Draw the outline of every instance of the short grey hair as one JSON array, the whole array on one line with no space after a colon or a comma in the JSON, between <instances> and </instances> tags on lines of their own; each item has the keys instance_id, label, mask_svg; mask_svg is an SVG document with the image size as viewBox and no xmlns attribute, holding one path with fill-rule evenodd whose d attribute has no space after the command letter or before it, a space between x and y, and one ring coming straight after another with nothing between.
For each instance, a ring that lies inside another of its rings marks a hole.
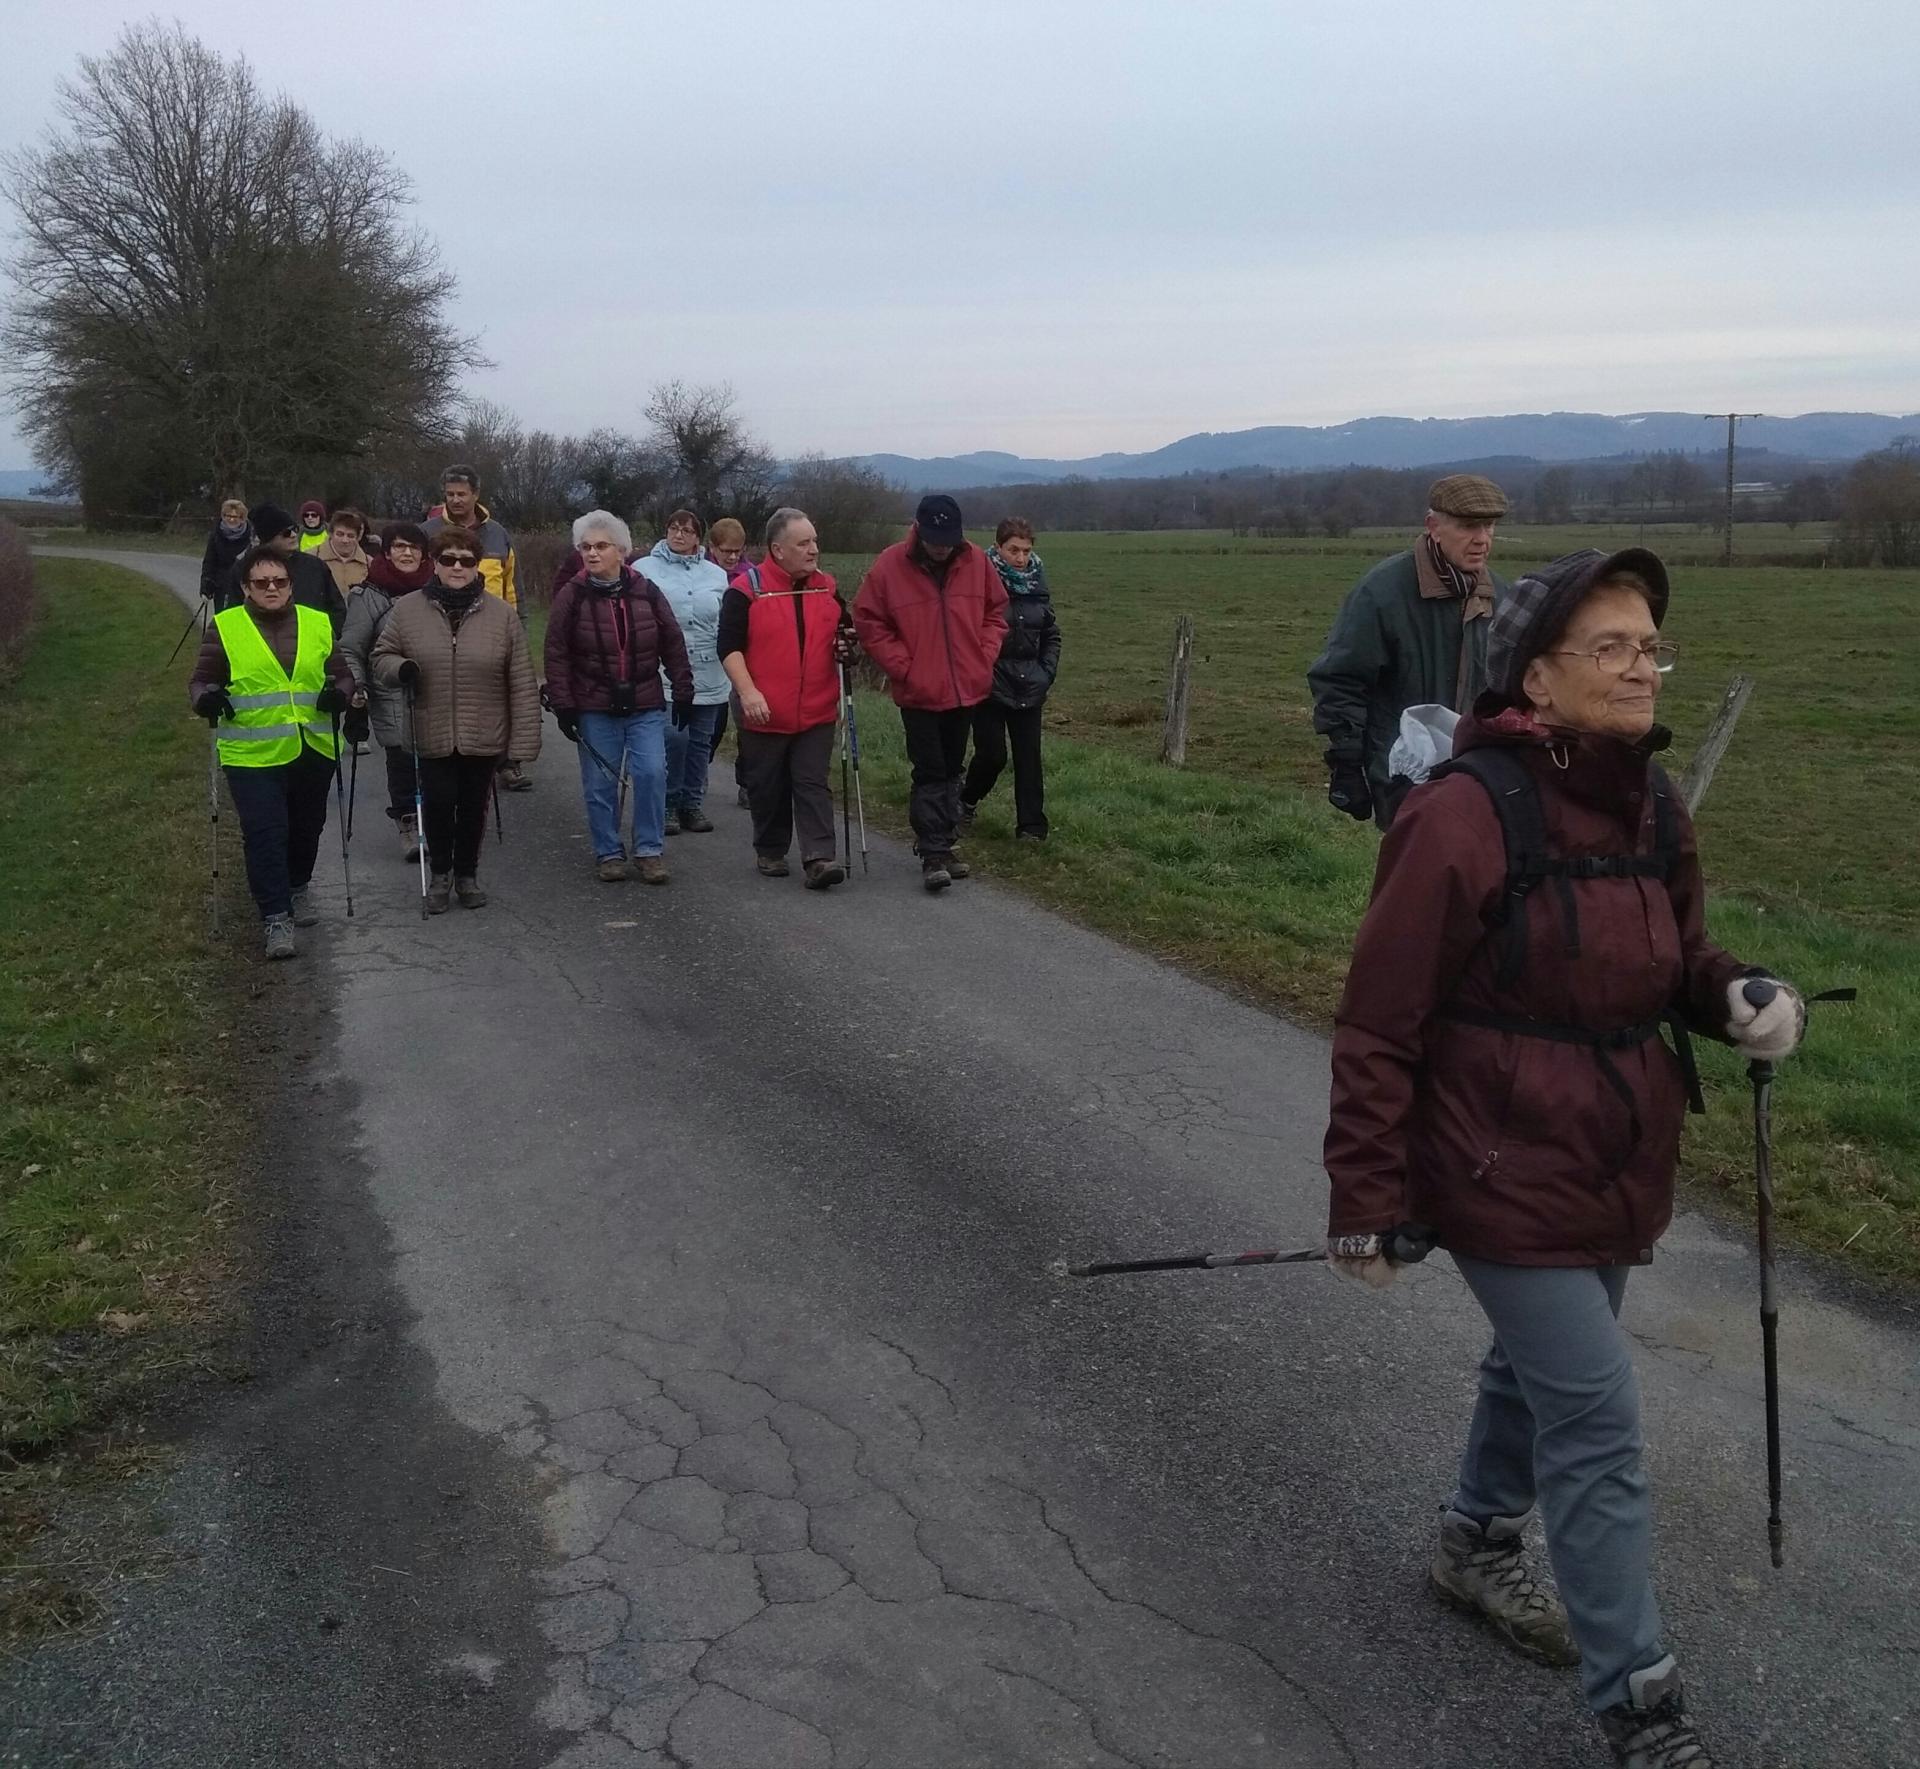
<instances>
[{"instance_id":1,"label":"short grey hair","mask_svg":"<svg viewBox=\"0 0 1920 1769\"><path fill-rule=\"evenodd\" d=\"M768 519L764 533L765 544L769 549L782 538L787 529L799 522L811 521L806 512L796 507L784 506L777 509Z\"/></svg>"},{"instance_id":2,"label":"short grey hair","mask_svg":"<svg viewBox=\"0 0 1920 1769\"><path fill-rule=\"evenodd\" d=\"M577 549L589 535L598 532L607 534L614 540L624 555L632 550L632 535L628 524L608 511L597 508L576 518L572 526L572 542Z\"/></svg>"}]
</instances>

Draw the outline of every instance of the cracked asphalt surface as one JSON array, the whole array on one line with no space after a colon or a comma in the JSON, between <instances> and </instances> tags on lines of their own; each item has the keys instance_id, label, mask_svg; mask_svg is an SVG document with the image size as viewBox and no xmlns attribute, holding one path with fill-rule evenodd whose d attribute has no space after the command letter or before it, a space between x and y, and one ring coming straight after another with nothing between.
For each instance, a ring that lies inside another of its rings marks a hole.
<instances>
[{"instance_id":1,"label":"cracked asphalt surface","mask_svg":"<svg viewBox=\"0 0 1920 1769\"><path fill-rule=\"evenodd\" d=\"M674 838L665 890L593 881L571 750L550 727L535 792L505 799L505 843L485 850L490 908L421 921L415 881L364 795L349 924L330 830L318 887L329 918L301 962L327 977L334 1018L305 1075L357 1160L432 1387L415 1396L426 1436L455 1429L542 1533L530 1575L501 1543L500 1613L422 1608L419 1661L505 1664L492 1759L546 1769L1012 1769L1016 1766L1574 1766L1605 1761L1571 1676L1523 1663L1423 1595L1423 1567L1466 1421L1485 1324L1444 1256L1374 1298L1311 1267L1072 1283L1052 1261L1206 1246L1310 1244L1322 1233L1323 1042L973 879L930 901L900 848L878 844L871 875L825 896L759 878L721 769L711 835ZM1773 1768L1913 1764L1920 1640L1920 1326L1911 1307L1856 1294L1790 1260L1782 1271L1788 1566L1767 1568L1757 1322L1749 1247L1687 1215L1629 1288L1657 1500L1657 1583L1702 1725L1727 1762ZM300 1764L372 1760L283 1733L270 1753L192 1760ZM460 1763L422 1730L405 1762ZM140 559L166 581L191 583L193 561ZM174 1762L104 1746L87 1762Z\"/></svg>"}]
</instances>

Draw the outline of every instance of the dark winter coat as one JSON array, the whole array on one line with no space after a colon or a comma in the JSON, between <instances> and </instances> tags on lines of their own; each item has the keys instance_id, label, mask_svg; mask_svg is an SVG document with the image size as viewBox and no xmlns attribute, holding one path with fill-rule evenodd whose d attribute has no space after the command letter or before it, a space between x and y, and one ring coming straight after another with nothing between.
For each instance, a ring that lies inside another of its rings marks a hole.
<instances>
[{"instance_id":1,"label":"dark winter coat","mask_svg":"<svg viewBox=\"0 0 1920 1769\"><path fill-rule=\"evenodd\" d=\"M1449 1008L1611 1032L1652 1021L1671 1008L1696 1032L1725 1037L1727 983L1749 971L1706 938L1702 881L1691 821L1676 798L1677 864L1671 877L1569 879L1578 917L1578 954L1570 954L1556 881L1542 882L1527 903L1527 961L1516 983L1502 990L1489 920L1505 892L1505 849L1499 818L1479 781L1452 773L1411 791L1386 837L1335 1024L1331 1114L1324 1155L1331 1183L1330 1234L1374 1233L1411 1220L1433 1226L1448 1249L1490 1261L1531 1266L1590 1266L1645 1261L1669 1221L1685 1094L1681 1065L1661 1037L1605 1053L1632 1098L1621 1098L1594 1049L1447 1018ZM1538 788L1553 856L1648 854L1655 849L1650 747L1584 734L1557 740L1525 713L1463 718L1454 751L1504 744L1522 756Z\"/></svg>"},{"instance_id":2,"label":"dark winter coat","mask_svg":"<svg viewBox=\"0 0 1920 1769\"><path fill-rule=\"evenodd\" d=\"M596 586L584 572L561 587L549 611L545 643L546 686L550 703L557 712L610 711L616 681L632 683L634 712L662 709L666 702L660 675L664 668L676 701L694 702L694 682L684 638L664 594L628 566L623 566L616 586Z\"/></svg>"},{"instance_id":3,"label":"dark winter coat","mask_svg":"<svg viewBox=\"0 0 1920 1769\"><path fill-rule=\"evenodd\" d=\"M892 699L902 708L941 711L974 706L988 698L1007 625L1007 592L985 552L969 543L961 546L941 568L920 551L916 529L907 540L883 550L869 570L854 601L853 619L861 644L888 677Z\"/></svg>"},{"instance_id":4,"label":"dark winter coat","mask_svg":"<svg viewBox=\"0 0 1920 1769\"><path fill-rule=\"evenodd\" d=\"M1314 729L1328 739L1329 752L1364 765L1376 807L1391 805L1388 759L1404 711L1414 705L1439 704L1458 710L1469 708L1485 686L1485 652L1489 621L1483 617L1462 623L1463 602L1441 592L1430 566L1423 572L1419 542L1415 548L1377 563L1349 592L1336 616L1323 651L1309 669ZM1469 649L1465 695L1459 693L1462 641ZM1505 582L1488 574L1494 597L1505 593Z\"/></svg>"},{"instance_id":5,"label":"dark winter coat","mask_svg":"<svg viewBox=\"0 0 1920 1769\"><path fill-rule=\"evenodd\" d=\"M236 539L227 537L216 522L209 536L203 556L200 574L200 594L214 600L220 609L226 605L220 600L239 560L255 543L256 538L250 524L245 527L241 536Z\"/></svg>"},{"instance_id":6,"label":"dark winter coat","mask_svg":"<svg viewBox=\"0 0 1920 1769\"><path fill-rule=\"evenodd\" d=\"M345 600L326 565L307 553L296 552L284 560L291 581L293 602L327 614L337 641L342 631L346 610ZM216 613L237 605L245 600L237 564L228 572L224 592L217 600Z\"/></svg>"},{"instance_id":7,"label":"dark winter coat","mask_svg":"<svg viewBox=\"0 0 1920 1769\"><path fill-rule=\"evenodd\" d=\"M1027 710L1043 704L1057 676L1062 642L1043 568L1035 571L1037 589L1010 594L1006 611L1007 631L992 675L992 700L1008 707Z\"/></svg>"}]
</instances>

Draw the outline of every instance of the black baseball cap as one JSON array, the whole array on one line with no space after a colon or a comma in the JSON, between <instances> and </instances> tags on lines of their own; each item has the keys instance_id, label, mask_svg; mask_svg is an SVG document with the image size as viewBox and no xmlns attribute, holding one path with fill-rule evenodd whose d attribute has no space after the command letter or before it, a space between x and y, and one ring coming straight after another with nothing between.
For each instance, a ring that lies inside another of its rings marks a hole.
<instances>
[{"instance_id":1,"label":"black baseball cap","mask_svg":"<svg viewBox=\"0 0 1920 1769\"><path fill-rule=\"evenodd\" d=\"M930 494L922 499L916 509L915 524L920 540L927 545L956 547L963 544L965 539L961 510L955 499L945 494Z\"/></svg>"}]
</instances>

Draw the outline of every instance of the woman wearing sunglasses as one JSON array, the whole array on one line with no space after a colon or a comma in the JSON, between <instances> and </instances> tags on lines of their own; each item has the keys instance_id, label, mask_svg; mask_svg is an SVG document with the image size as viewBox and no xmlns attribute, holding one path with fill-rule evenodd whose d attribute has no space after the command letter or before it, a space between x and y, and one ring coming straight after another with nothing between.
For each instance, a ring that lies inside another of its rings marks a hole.
<instances>
[{"instance_id":1,"label":"woman wearing sunglasses","mask_svg":"<svg viewBox=\"0 0 1920 1769\"><path fill-rule=\"evenodd\" d=\"M519 616L503 600L485 593L479 574L480 550L475 536L466 528L447 526L432 537L433 575L420 592L397 598L372 650L372 669L375 685L398 690L410 706L429 868L428 911L442 914L456 895L464 908L478 909L488 901L476 878L495 770L502 757L522 765L534 761L540 750L541 718L537 685Z\"/></svg>"},{"instance_id":2,"label":"woman wearing sunglasses","mask_svg":"<svg viewBox=\"0 0 1920 1769\"><path fill-rule=\"evenodd\" d=\"M248 883L264 925L265 957L278 960L296 956L295 928L318 921L309 887L324 829L337 758L334 716L365 700L336 645L327 614L293 603L289 561L272 545L255 545L240 561L235 575L243 600L209 620L187 689L190 705L215 731L218 755L241 826Z\"/></svg>"},{"instance_id":3,"label":"woman wearing sunglasses","mask_svg":"<svg viewBox=\"0 0 1920 1769\"><path fill-rule=\"evenodd\" d=\"M1672 1215L1674 1172L1690 1086L1686 1030L1733 1042L1748 1058L1784 1059L1805 1025L1800 997L1785 984L1758 1010L1742 991L1758 975L1707 939L1700 865L1688 811L1653 758L1669 741L1653 714L1677 648L1661 636L1670 590L1663 562L1645 549L1576 552L1518 580L1496 607L1487 641L1487 689L1455 733L1453 760L1408 794L1385 840L1336 1023L1327 1165L1332 1187L1328 1251L1336 1272L1383 1289L1398 1269L1382 1256L1382 1233L1407 1222L1432 1226L1494 1329L1463 1459L1428 1576L1436 1594L1536 1661L1573 1667L1620 1764L1711 1766L1693 1731L1651 1584L1651 1509L1630 1340L1617 1320L1631 1268L1648 1262ZM1558 1590L1528 1571L1522 1535L1537 1506Z\"/></svg>"}]
</instances>

